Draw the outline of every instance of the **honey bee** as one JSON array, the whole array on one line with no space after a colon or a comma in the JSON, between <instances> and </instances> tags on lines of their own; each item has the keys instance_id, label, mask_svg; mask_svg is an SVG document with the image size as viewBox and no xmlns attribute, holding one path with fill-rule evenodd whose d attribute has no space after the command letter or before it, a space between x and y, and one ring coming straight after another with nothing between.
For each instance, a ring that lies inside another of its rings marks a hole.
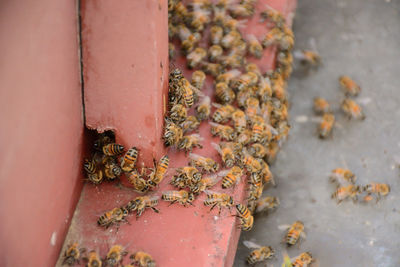
<instances>
[{"instance_id":1,"label":"honey bee","mask_svg":"<svg viewBox=\"0 0 400 267\"><path fill-rule=\"evenodd\" d=\"M209 96L204 96L198 106L195 108L196 117L199 121L203 121L208 119L210 115L211 111L211 101Z\"/></svg>"},{"instance_id":2,"label":"honey bee","mask_svg":"<svg viewBox=\"0 0 400 267\"><path fill-rule=\"evenodd\" d=\"M184 54L187 54L191 52L195 47L201 37L197 36L195 35L197 34L191 34L186 38L188 39L183 40L181 44L181 48Z\"/></svg>"},{"instance_id":3,"label":"honey bee","mask_svg":"<svg viewBox=\"0 0 400 267\"><path fill-rule=\"evenodd\" d=\"M87 267L100 267L102 266L102 262L100 257L96 251L92 250L91 252L90 250L88 257L86 258L87 262Z\"/></svg>"},{"instance_id":4,"label":"honey bee","mask_svg":"<svg viewBox=\"0 0 400 267\"><path fill-rule=\"evenodd\" d=\"M229 88L228 84L227 84L223 82L220 82L215 85L215 94L217 99L223 104L229 104L233 102L235 98L235 92L231 89Z\"/></svg>"},{"instance_id":5,"label":"honey bee","mask_svg":"<svg viewBox=\"0 0 400 267\"><path fill-rule=\"evenodd\" d=\"M355 119L359 119L363 120L366 119L361 107L353 100L348 98L347 98L343 100L341 107L343 112L350 118Z\"/></svg>"},{"instance_id":6,"label":"honey bee","mask_svg":"<svg viewBox=\"0 0 400 267\"><path fill-rule=\"evenodd\" d=\"M356 180L356 177L354 173L347 169L339 168L337 168L331 171L330 180L331 182L335 182L339 185L354 184Z\"/></svg>"},{"instance_id":7,"label":"honey bee","mask_svg":"<svg viewBox=\"0 0 400 267\"><path fill-rule=\"evenodd\" d=\"M272 88L270 83L269 79L263 78L261 78L259 79L258 88L257 94L259 98L263 104L268 102L268 100L270 100L273 94Z\"/></svg>"},{"instance_id":8,"label":"honey bee","mask_svg":"<svg viewBox=\"0 0 400 267\"><path fill-rule=\"evenodd\" d=\"M246 61L242 54L237 52L236 50L232 50L225 56L221 57L221 63L224 68L239 68L243 65L244 65Z\"/></svg>"},{"instance_id":9,"label":"honey bee","mask_svg":"<svg viewBox=\"0 0 400 267\"><path fill-rule=\"evenodd\" d=\"M169 55L169 59L171 59L175 57L175 47L173 43L169 43L168 48Z\"/></svg>"},{"instance_id":10,"label":"honey bee","mask_svg":"<svg viewBox=\"0 0 400 267\"><path fill-rule=\"evenodd\" d=\"M324 114L323 115L322 120L319 125L318 127L319 137L323 139L331 135L333 127L335 122L335 118L333 114L331 113L326 113Z\"/></svg>"},{"instance_id":11,"label":"honey bee","mask_svg":"<svg viewBox=\"0 0 400 267\"><path fill-rule=\"evenodd\" d=\"M182 127L183 133L185 133L197 130L199 128L200 124L200 123L196 117L194 116L188 116L184 122L182 123Z\"/></svg>"},{"instance_id":12,"label":"honey bee","mask_svg":"<svg viewBox=\"0 0 400 267\"><path fill-rule=\"evenodd\" d=\"M109 180L113 180L117 178L122 174L122 170L120 166L117 164L113 158L109 158L105 164L104 167L104 173L105 175Z\"/></svg>"},{"instance_id":13,"label":"honey bee","mask_svg":"<svg viewBox=\"0 0 400 267\"><path fill-rule=\"evenodd\" d=\"M215 25L210 28L210 40L213 45L218 45L220 44L223 37L223 31L222 27Z\"/></svg>"},{"instance_id":14,"label":"honey bee","mask_svg":"<svg viewBox=\"0 0 400 267\"><path fill-rule=\"evenodd\" d=\"M98 134L98 137L94 142L93 146L94 150L101 152L102 152L103 146L114 142L115 141L115 137L113 132L109 131L108 131Z\"/></svg>"},{"instance_id":15,"label":"honey bee","mask_svg":"<svg viewBox=\"0 0 400 267\"><path fill-rule=\"evenodd\" d=\"M240 181L240 179L243 174L243 170L238 166L233 166L231 169L222 171L218 174L222 176L223 176L222 183L222 188L226 189L231 187L239 183Z\"/></svg>"},{"instance_id":16,"label":"honey bee","mask_svg":"<svg viewBox=\"0 0 400 267\"><path fill-rule=\"evenodd\" d=\"M217 136L221 138L223 140L229 141L233 141L236 137L236 133L234 129L231 126L218 124L216 123L210 122L211 128L211 133L213 136Z\"/></svg>"},{"instance_id":17,"label":"honey bee","mask_svg":"<svg viewBox=\"0 0 400 267\"><path fill-rule=\"evenodd\" d=\"M255 117L254 116L258 114L260 110L259 105L259 101L258 99L253 97L249 97L246 101L246 104L245 113L248 119L250 120ZM264 123L264 121L265 120L261 119L260 123Z\"/></svg>"},{"instance_id":18,"label":"honey bee","mask_svg":"<svg viewBox=\"0 0 400 267\"><path fill-rule=\"evenodd\" d=\"M360 93L361 89L361 87L353 80L348 76L344 75L339 77L339 81L340 85L347 96L356 96Z\"/></svg>"},{"instance_id":19,"label":"honey bee","mask_svg":"<svg viewBox=\"0 0 400 267\"><path fill-rule=\"evenodd\" d=\"M282 28L285 23L285 19L281 12L278 11L267 5L267 9L260 12L261 22L268 19L270 21L275 24L276 27L281 28Z\"/></svg>"},{"instance_id":20,"label":"honey bee","mask_svg":"<svg viewBox=\"0 0 400 267\"><path fill-rule=\"evenodd\" d=\"M89 181L96 185L100 184L102 182L103 178L103 173L101 169L99 170L97 170L96 163L92 160L85 159L84 166L84 170L86 171L87 175Z\"/></svg>"},{"instance_id":21,"label":"honey bee","mask_svg":"<svg viewBox=\"0 0 400 267\"><path fill-rule=\"evenodd\" d=\"M207 52L204 48L198 47L188 54L186 58L187 60L187 65L190 69L194 68L206 57L207 53Z\"/></svg>"},{"instance_id":22,"label":"honey bee","mask_svg":"<svg viewBox=\"0 0 400 267\"><path fill-rule=\"evenodd\" d=\"M294 54L295 58L299 59L301 64L309 66L317 66L321 64L321 58L319 54L315 51L307 50L303 50L301 51L294 51Z\"/></svg>"},{"instance_id":23,"label":"honey bee","mask_svg":"<svg viewBox=\"0 0 400 267\"><path fill-rule=\"evenodd\" d=\"M228 49L232 48L241 38L241 34L236 30L235 30L230 31L230 32L223 36L220 43L223 48Z\"/></svg>"},{"instance_id":24,"label":"honey bee","mask_svg":"<svg viewBox=\"0 0 400 267\"><path fill-rule=\"evenodd\" d=\"M163 200L166 201L171 202L170 205L175 204L173 203L178 203L185 206L188 204L193 205L192 202L193 202L195 198L193 193L185 191L186 190L182 190L178 191L167 191L163 192L162 197Z\"/></svg>"},{"instance_id":25,"label":"honey bee","mask_svg":"<svg viewBox=\"0 0 400 267\"><path fill-rule=\"evenodd\" d=\"M120 245L113 245L109 250L106 256L105 262L107 266L119 266L123 259L123 257L127 255L128 253L128 252L123 250L125 249Z\"/></svg>"},{"instance_id":26,"label":"honey bee","mask_svg":"<svg viewBox=\"0 0 400 267\"><path fill-rule=\"evenodd\" d=\"M246 129L247 123L246 117L245 113L241 110L240 109L236 109L232 114L232 119L234 124L234 128L237 133L241 133Z\"/></svg>"},{"instance_id":27,"label":"honey bee","mask_svg":"<svg viewBox=\"0 0 400 267\"><path fill-rule=\"evenodd\" d=\"M196 168L191 166L185 166L187 167L182 167L177 169L176 172L178 173L173 177L180 177L184 179L185 181L189 181L194 184L199 182L201 180L202 176L201 172Z\"/></svg>"},{"instance_id":28,"label":"honey bee","mask_svg":"<svg viewBox=\"0 0 400 267\"><path fill-rule=\"evenodd\" d=\"M141 173L140 173L136 170L134 170L126 174L127 178L127 179L132 186L134 187L135 191L142 193L148 192L149 188L147 181L143 177L144 168L143 167Z\"/></svg>"},{"instance_id":29,"label":"honey bee","mask_svg":"<svg viewBox=\"0 0 400 267\"><path fill-rule=\"evenodd\" d=\"M217 174L213 174L202 178L198 183L194 184L190 187L191 192L195 194L198 194L214 186L220 180L221 176Z\"/></svg>"},{"instance_id":30,"label":"honey bee","mask_svg":"<svg viewBox=\"0 0 400 267\"><path fill-rule=\"evenodd\" d=\"M170 115L169 117L174 123L179 124L180 124L186 120L187 115L187 111L184 105L180 104L177 104L173 106L170 111Z\"/></svg>"},{"instance_id":31,"label":"honey bee","mask_svg":"<svg viewBox=\"0 0 400 267\"><path fill-rule=\"evenodd\" d=\"M132 262L140 267L155 267L156 265L156 264L151 255L145 252L140 251L131 255L130 258L134 261Z\"/></svg>"},{"instance_id":32,"label":"honey bee","mask_svg":"<svg viewBox=\"0 0 400 267\"><path fill-rule=\"evenodd\" d=\"M174 8L175 13L178 17L183 18L184 18L188 16L188 11L185 6L181 1L177 1Z\"/></svg>"},{"instance_id":33,"label":"honey bee","mask_svg":"<svg viewBox=\"0 0 400 267\"><path fill-rule=\"evenodd\" d=\"M101 216L100 217L97 222L99 226L104 227L107 229L109 227L113 224L118 224L123 221L126 221L126 217L128 214L128 210L123 207L119 207L121 208L115 208L110 211L107 212Z\"/></svg>"},{"instance_id":34,"label":"honey bee","mask_svg":"<svg viewBox=\"0 0 400 267\"><path fill-rule=\"evenodd\" d=\"M314 258L313 260L311 253L307 252L303 252L305 253L302 253L294 259L295 260L291 263L292 265L292 267L306 267L313 262Z\"/></svg>"},{"instance_id":35,"label":"honey bee","mask_svg":"<svg viewBox=\"0 0 400 267\"><path fill-rule=\"evenodd\" d=\"M165 123L165 128L163 137L165 146L169 146L178 145L183 136L183 132L181 128L174 123L169 119L166 118Z\"/></svg>"},{"instance_id":36,"label":"honey bee","mask_svg":"<svg viewBox=\"0 0 400 267\"><path fill-rule=\"evenodd\" d=\"M153 159L154 167L154 168L150 174L149 177L147 184L149 188L153 188L160 184L164 177L167 171L169 164L169 158L167 154L160 159L158 163Z\"/></svg>"},{"instance_id":37,"label":"honey bee","mask_svg":"<svg viewBox=\"0 0 400 267\"><path fill-rule=\"evenodd\" d=\"M314 111L317 115L320 115L325 113L329 113L330 111L330 107L329 102L324 99L319 97L315 97L317 98L314 98L314 103L313 107Z\"/></svg>"},{"instance_id":38,"label":"honey bee","mask_svg":"<svg viewBox=\"0 0 400 267\"><path fill-rule=\"evenodd\" d=\"M256 37L253 35L249 35L248 38L248 51L250 54L251 55L257 58L261 58L263 53L263 47Z\"/></svg>"},{"instance_id":39,"label":"honey bee","mask_svg":"<svg viewBox=\"0 0 400 267\"><path fill-rule=\"evenodd\" d=\"M221 74L223 70L223 66L221 64L217 63L206 62L202 62L201 67L203 71L207 74L209 74L215 78L216 77Z\"/></svg>"},{"instance_id":40,"label":"honey bee","mask_svg":"<svg viewBox=\"0 0 400 267\"><path fill-rule=\"evenodd\" d=\"M258 213L266 212L271 211L275 209L279 206L280 203L278 197L268 196L257 201L255 212Z\"/></svg>"},{"instance_id":41,"label":"honey bee","mask_svg":"<svg viewBox=\"0 0 400 267\"><path fill-rule=\"evenodd\" d=\"M258 82L258 77L256 73L252 72L247 72L232 80L232 88L237 91L240 91L246 88L247 87L255 86Z\"/></svg>"},{"instance_id":42,"label":"honey bee","mask_svg":"<svg viewBox=\"0 0 400 267\"><path fill-rule=\"evenodd\" d=\"M65 265L66 264L71 266L76 264L76 263L80 264L79 263L81 257L81 254L85 252L87 250L84 248L79 248L79 244L76 242L72 243L74 244L69 245L67 249L64 253L63 265Z\"/></svg>"},{"instance_id":43,"label":"honey bee","mask_svg":"<svg viewBox=\"0 0 400 267\"><path fill-rule=\"evenodd\" d=\"M217 77L216 78L216 82L218 83L223 82L227 84L229 84L232 79L239 76L241 73L240 71L236 69L233 69L221 74Z\"/></svg>"},{"instance_id":44,"label":"honey bee","mask_svg":"<svg viewBox=\"0 0 400 267\"><path fill-rule=\"evenodd\" d=\"M245 206L241 204L236 204L237 217L241 218L240 219L240 225L242 230L247 231L251 230L253 226L254 221L254 217L251 214L250 210Z\"/></svg>"},{"instance_id":45,"label":"honey bee","mask_svg":"<svg viewBox=\"0 0 400 267\"><path fill-rule=\"evenodd\" d=\"M258 200L261 196L263 192L264 186L262 183L260 183L256 184L250 183L249 193L248 200L249 203ZM249 208L249 204L248 207L253 213L254 209L253 207Z\"/></svg>"},{"instance_id":46,"label":"honey bee","mask_svg":"<svg viewBox=\"0 0 400 267\"><path fill-rule=\"evenodd\" d=\"M122 154L125 147L119 144L113 143L111 143L106 145L102 148L104 155L110 156L114 156Z\"/></svg>"},{"instance_id":47,"label":"honey bee","mask_svg":"<svg viewBox=\"0 0 400 267\"><path fill-rule=\"evenodd\" d=\"M199 154L190 153L189 156L190 160L190 165L203 170L203 171L210 172L214 172L218 171L219 168L219 164L212 159L198 155Z\"/></svg>"},{"instance_id":48,"label":"honey bee","mask_svg":"<svg viewBox=\"0 0 400 267\"><path fill-rule=\"evenodd\" d=\"M137 211L136 218L140 217L146 208L151 208L154 212L159 213L159 210L154 206L157 206L159 197L157 196L139 196L141 197L137 197L129 202L128 203L125 208L130 212Z\"/></svg>"},{"instance_id":49,"label":"honey bee","mask_svg":"<svg viewBox=\"0 0 400 267\"><path fill-rule=\"evenodd\" d=\"M223 21L222 21L224 33L228 33L232 31L238 31L238 33L240 29L246 26L247 20L240 20L230 17L232 16L227 15L225 17L224 15Z\"/></svg>"},{"instance_id":50,"label":"honey bee","mask_svg":"<svg viewBox=\"0 0 400 267\"><path fill-rule=\"evenodd\" d=\"M240 144L245 145L249 144L251 141L252 131L249 129L244 129L244 131L239 134L236 141Z\"/></svg>"},{"instance_id":51,"label":"honey bee","mask_svg":"<svg viewBox=\"0 0 400 267\"><path fill-rule=\"evenodd\" d=\"M217 45L213 45L209 48L208 53L209 60L212 62L215 62L219 60L217 59L220 59L223 53L223 50L221 46L216 44Z\"/></svg>"},{"instance_id":52,"label":"honey bee","mask_svg":"<svg viewBox=\"0 0 400 267\"><path fill-rule=\"evenodd\" d=\"M193 8L193 12L190 12L188 18L187 16L187 20L189 24L196 32L200 32L204 30L205 25L209 23L210 21L210 11L205 9L203 9L198 6L194 6Z\"/></svg>"},{"instance_id":53,"label":"honey bee","mask_svg":"<svg viewBox=\"0 0 400 267\"><path fill-rule=\"evenodd\" d=\"M375 200L378 202L380 200L381 196L387 196L390 192L390 187L388 184L378 183L371 183L363 187L363 191L367 192L369 194L367 195L375 194L377 195L377 199Z\"/></svg>"},{"instance_id":54,"label":"honey bee","mask_svg":"<svg viewBox=\"0 0 400 267\"><path fill-rule=\"evenodd\" d=\"M210 211L217 207L219 208L219 214L221 213L222 207L226 207L230 210L234 203L232 196L229 195L224 193L219 193L206 190L207 197L204 201L204 205L207 206L211 206Z\"/></svg>"},{"instance_id":55,"label":"honey bee","mask_svg":"<svg viewBox=\"0 0 400 267\"><path fill-rule=\"evenodd\" d=\"M233 17L251 17L254 13L254 9L253 5L246 3L242 3L240 4L232 5L228 6L228 8L230 11Z\"/></svg>"},{"instance_id":56,"label":"honey bee","mask_svg":"<svg viewBox=\"0 0 400 267\"><path fill-rule=\"evenodd\" d=\"M348 198L350 198L354 201L353 202L357 201L358 197L358 196L361 192L361 190L360 186L356 186L352 184L350 184L350 185L338 187L331 197L332 198L336 199L338 204L342 202L344 200Z\"/></svg>"},{"instance_id":57,"label":"honey bee","mask_svg":"<svg viewBox=\"0 0 400 267\"><path fill-rule=\"evenodd\" d=\"M246 166L247 171L251 173L255 172L256 173L260 172L262 169L262 167L260 161L251 156L247 150L244 150L244 152L241 161L244 166Z\"/></svg>"},{"instance_id":58,"label":"honey bee","mask_svg":"<svg viewBox=\"0 0 400 267\"><path fill-rule=\"evenodd\" d=\"M190 134L192 135L187 135L183 136L178 145L178 149L183 150L185 150L185 152L192 151L194 147L195 148L197 147L202 148L202 145L199 143L205 139L198 134Z\"/></svg>"},{"instance_id":59,"label":"honey bee","mask_svg":"<svg viewBox=\"0 0 400 267\"><path fill-rule=\"evenodd\" d=\"M204 72L200 70L197 70L192 73L192 75L191 84L198 89L201 90L204 84L204 82L206 78L206 76Z\"/></svg>"},{"instance_id":60,"label":"honey bee","mask_svg":"<svg viewBox=\"0 0 400 267\"><path fill-rule=\"evenodd\" d=\"M136 147L132 147L127 151L121 161L121 169L125 172L132 172L135 167L137 160L139 151Z\"/></svg>"},{"instance_id":61,"label":"honey bee","mask_svg":"<svg viewBox=\"0 0 400 267\"><path fill-rule=\"evenodd\" d=\"M288 27L284 25L283 30L283 34L280 39L279 41L279 45L280 49L285 50L290 50L293 48L294 44L294 36L292 30Z\"/></svg>"},{"instance_id":62,"label":"honey bee","mask_svg":"<svg viewBox=\"0 0 400 267\"><path fill-rule=\"evenodd\" d=\"M303 222L299 221L295 221L292 225L281 225L280 224L279 229L284 230L286 229L287 231L284 238L285 242L288 246L291 246L296 244L300 238L300 237L305 238L304 226Z\"/></svg>"},{"instance_id":63,"label":"honey bee","mask_svg":"<svg viewBox=\"0 0 400 267\"><path fill-rule=\"evenodd\" d=\"M283 36L283 32L278 27L274 27L265 35L261 43L264 48L266 48L272 45L276 44L280 41Z\"/></svg>"},{"instance_id":64,"label":"honey bee","mask_svg":"<svg viewBox=\"0 0 400 267\"><path fill-rule=\"evenodd\" d=\"M248 149L249 154L256 158L264 158L267 152L267 150L265 146L259 143L253 143Z\"/></svg>"},{"instance_id":65,"label":"honey bee","mask_svg":"<svg viewBox=\"0 0 400 267\"><path fill-rule=\"evenodd\" d=\"M255 249L248 255L246 260L248 264L256 264L256 263L264 261L273 257L275 253L275 251L269 246L261 246L253 242L249 241L243 241L243 243L246 247L250 249Z\"/></svg>"},{"instance_id":66,"label":"honey bee","mask_svg":"<svg viewBox=\"0 0 400 267\"><path fill-rule=\"evenodd\" d=\"M236 109L232 106L228 104L224 105L216 104L218 103L213 103L212 105L217 108L213 114L212 117L213 121L219 123L224 123L231 119L232 114L235 110Z\"/></svg>"},{"instance_id":67,"label":"honey bee","mask_svg":"<svg viewBox=\"0 0 400 267\"><path fill-rule=\"evenodd\" d=\"M211 143L212 146L217 150L221 157L223 164L224 162L225 167L227 167L229 168L233 166L235 162L235 157L233 147L228 143L222 143L219 145L215 143Z\"/></svg>"}]
</instances>

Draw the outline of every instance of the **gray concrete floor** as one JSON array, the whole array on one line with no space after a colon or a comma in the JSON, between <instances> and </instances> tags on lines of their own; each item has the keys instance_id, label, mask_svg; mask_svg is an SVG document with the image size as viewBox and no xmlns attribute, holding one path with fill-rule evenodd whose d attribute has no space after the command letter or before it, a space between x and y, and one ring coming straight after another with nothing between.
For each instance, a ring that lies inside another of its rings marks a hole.
<instances>
[{"instance_id":1,"label":"gray concrete floor","mask_svg":"<svg viewBox=\"0 0 400 267\"><path fill-rule=\"evenodd\" d=\"M396 155L400 156L400 15L400 0L375 0L299 0L294 26L296 38L296 49L309 48L309 38L315 38L318 50L323 59L323 66L316 71L306 75L299 65L289 83L290 100L292 104L290 112L292 129L289 138L272 169L276 177L278 187L265 190L264 195L274 195L280 197L281 205L275 212L267 216L257 216L253 231L242 234L234 266L245 266L244 260L249 251L241 242L245 240L254 239L257 243L274 247L277 252L277 259L268 262L269 266L281 266L283 247L280 243L284 233L277 229L279 224L289 224L297 220L304 221L308 238L300 244L300 248L294 247L287 250L290 256L295 256L304 251L310 251L322 267L371 266L400 266L400 172L396 165ZM372 181L390 184L392 190L389 196L376 204L364 204L348 202L337 205L330 197L335 188L328 182L327 174L336 167L345 167L343 161L357 176L357 182L362 185ZM367 117L364 121L348 121L338 110L342 95L336 78L343 74L349 75L361 84L362 92L358 99L371 98L371 102L363 107ZM297 116L313 117L312 108L312 99L317 96L326 97L336 109L335 114L340 127L335 128L332 140L319 140L316 135L316 126L314 122L300 123L295 121Z\"/></svg>"}]
</instances>

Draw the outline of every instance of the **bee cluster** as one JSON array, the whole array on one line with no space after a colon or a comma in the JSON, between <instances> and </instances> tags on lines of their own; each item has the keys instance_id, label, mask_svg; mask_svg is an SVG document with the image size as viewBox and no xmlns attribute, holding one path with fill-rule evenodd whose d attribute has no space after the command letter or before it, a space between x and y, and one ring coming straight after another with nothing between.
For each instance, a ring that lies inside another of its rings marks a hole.
<instances>
[{"instance_id":1,"label":"bee cluster","mask_svg":"<svg viewBox=\"0 0 400 267\"><path fill-rule=\"evenodd\" d=\"M265 23L269 31L264 36L258 37L254 35L243 36L240 29L246 25L246 18L252 17L255 12L255 1L251 0L233 1L221 0L214 3L208 0L194 0L186 5L180 0L170 0L168 8L169 12L169 58L173 60L179 55L184 55L188 68L193 70L190 83L183 75L182 71L176 68L171 71L169 77L169 112L165 121L164 144L189 152L190 165L178 168L170 183L181 191L167 191L161 198L172 203L191 204L195 197L202 192L206 193L205 206L217 207L235 207L243 230L250 230L254 222L253 213L271 211L279 205L279 200L275 197L270 196L260 199L265 185L276 185L268 164L273 163L280 148L287 137L290 127L288 123L288 103L286 89L286 83L291 73L293 58L291 52L294 42L294 36L283 15L269 6L260 13L260 23ZM200 143L203 139L197 134L185 136L185 132L196 130L201 121L210 120L211 134L219 138L220 142L211 144L221 157L222 167L227 169L219 171L220 165L211 158L191 153L194 147L201 147ZM229 194L213 192L209 190L221 180L222 189L233 188L242 178L244 174L248 177L249 193L246 205L234 202ZM247 57L261 58L265 49L272 46L276 47L276 69L262 74L257 64L247 62ZM211 103L211 99L203 93L206 81L211 78L216 102ZM194 117L189 115L192 105L194 109Z\"/></svg>"},{"instance_id":2,"label":"bee cluster","mask_svg":"<svg viewBox=\"0 0 400 267\"><path fill-rule=\"evenodd\" d=\"M84 260L87 267L115 266L121 266L123 260L125 256L129 254L122 245L113 245L109 250L106 255L102 259L96 250L91 250L88 254L86 248L80 247L78 243L75 242L67 247L66 251L64 252L63 265L66 264L72 266L76 264L80 264L80 260ZM144 267L155 267L156 264L151 255L147 253L142 251L138 251L138 252L131 254L129 258L131 263L123 266L126 267L131 267L135 266Z\"/></svg>"},{"instance_id":3,"label":"bee cluster","mask_svg":"<svg viewBox=\"0 0 400 267\"><path fill-rule=\"evenodd\" d=\"M364 120L365 118L362 108L357 102L350 98L358 95L361 91L361 87L354 81L348 76L339 76L339 83L344 93L345 97L341 104L341 109L344 114L350 119L355 119ZM326 99L319 97L314 98L313 107L315 114L321 116L320 122L318 128L319 137L323 139L328 137L332 135L332 131L335 125L335 117L329 103ZM368 99L364 99L364 101L368 101Z\"/></svg>"},{"instance_id":4,"label":"bee cluster","mask_svg":"<svg viewBox=\"0 0 400 267\"><path fill-rule=\"evenodd\" d=\"M275 250L270 246L262 246L252 241L247 241L247 240L242 243L248 248L253 250L248 255L246 260L248 264L252 265L273 258L275 254ZM299 242L301 238L305 238L305 228L303 222L299 221L295 221L292 225L280 225L279 229L286 231L284 237L283 241L289 248ZM281 266L291 266L295 267L308 266L315 260L312 256L310 252L305 252L292 259L286 259L291 264Z\"/></svg>"},{"instance_id":5,"label":"bee cluster","mask_svg":"<svg viewBox=\"0 0 400 267\"><path fill-rule=\"evenodd\" d=\"M118 180L124 173L127 180L134 190L141 193L144 193L155 188L163 179L169 164L169 158L166 154L157 163L154 159L154 168L148 168L143 166L140 170L136 165L140 151L135 147L128 149L122 157L118 159L118 157L124 153L125 149L123 145L115 143L115 138L113 132L106 132L98 134L98 138L94 142L92 155L90 159L85 159L84 164L84 169L86 173L87 179L89 181L96 185L100 184L103 180L103 176L110 180Z\"/></svg>"},{"instance_id":6,"label":"bee cluster","mask_svg":"<svg viewBox=\"0 0 400 267\"><path fill-rule=\"evenodd\" d=\"M376 202L378 202L382 196L387 196L390 192L390 187L388 184L378 183L371 183L364 186L356 185L356 177L354 173L348 169L341 168L337 168L332 171L330 177L330 181L336 185L335 191L332 195L332 199L336 199L337 203L339 203L347 199L351 199L355 202L358 201L358 197L363 194L363 202L367 203L373 200L375 195Z\"/></svg>"}]
</instances>

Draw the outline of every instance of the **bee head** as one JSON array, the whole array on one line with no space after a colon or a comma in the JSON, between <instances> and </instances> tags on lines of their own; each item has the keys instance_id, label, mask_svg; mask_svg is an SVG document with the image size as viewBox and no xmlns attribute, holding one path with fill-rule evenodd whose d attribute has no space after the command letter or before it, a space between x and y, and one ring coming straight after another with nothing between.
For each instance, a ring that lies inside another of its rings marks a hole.
<instances>
[{"instance_id":1,"label":"bee head","mask_svg":"<svg viewBox=\"0 0 400 267\"><path fill-rule=\"evenodd\" d=\"M194 195L192 192L189 192L188 197L189 202L191 202L195 200L195 196Z\"/></svg>"}]
</instances>

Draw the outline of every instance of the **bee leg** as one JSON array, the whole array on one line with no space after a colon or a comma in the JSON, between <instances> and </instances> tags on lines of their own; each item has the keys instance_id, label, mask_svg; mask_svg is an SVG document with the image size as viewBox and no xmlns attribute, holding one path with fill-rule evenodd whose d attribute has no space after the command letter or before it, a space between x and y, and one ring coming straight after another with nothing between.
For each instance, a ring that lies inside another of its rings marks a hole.
<instances>
[{"instance_id":1,"label":"bee leg","mask_svg":"<svg viewBox=\"0 0 400 267\"><path fill-rule=\"evenodd\" d=\"M154 212L159 213L159 210L157 208L153 207L150 208L154 211Z\"/></svg>"},{"instance_id":2,"label":"bee leg","mask_svg":"<svg viewBox=\"0 0 400 267\"><path fill-rule=\"evenodd\" d=\"M173 200L168 206L168 207L176 203L177 201L178 200Z\"/></svg>"},{"instance_id":3,"label":"bee leg","mask_svg":"<svg viewBox=\"0 0 400 267\"><path fill-rule=\"evenodd\" d=\"M216 203L210 208L210 212L216 207L217 203Z\"/></svg>"}]
</instances>

